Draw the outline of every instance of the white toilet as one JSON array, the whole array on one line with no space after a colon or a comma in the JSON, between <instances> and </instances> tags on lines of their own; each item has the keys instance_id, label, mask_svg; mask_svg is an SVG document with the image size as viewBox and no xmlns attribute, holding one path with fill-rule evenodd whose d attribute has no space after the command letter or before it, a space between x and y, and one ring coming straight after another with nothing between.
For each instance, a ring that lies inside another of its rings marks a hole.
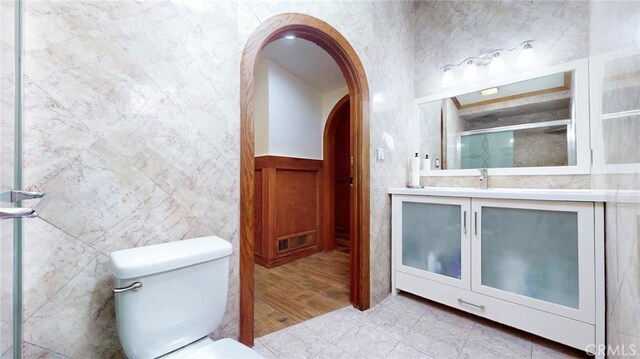
<instances>
[{"instance_id":1,"label":"white toilet","mask_svg":"<svg viewBox=\"0 0 640 359\"><path fill-rule=\"evenodd\" d=\"M227 297L229 258L232 252L231 244L217 237L211 236L124 250L114 252L110 255L116 280L115 297L117 328L121 344L127 357L131 359L164 358L205 358L209 359L236 358L263 358L251 349L232 339L212 340L206 337L217 328L224 314Z\"/></svg>"}]
</instances>

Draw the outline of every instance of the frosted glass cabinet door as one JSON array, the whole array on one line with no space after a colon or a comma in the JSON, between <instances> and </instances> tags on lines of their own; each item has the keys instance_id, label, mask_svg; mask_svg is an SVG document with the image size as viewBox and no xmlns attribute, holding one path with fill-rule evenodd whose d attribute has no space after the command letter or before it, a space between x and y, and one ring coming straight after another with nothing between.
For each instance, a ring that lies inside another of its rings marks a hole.
<instances>
[{"instance_id":1,"label":"frosted glass cabinet door","mask_svg":"<svg viewBox=\"0 0 640 359\"><path fill-rule=\"evenodd\" d=\"M401 264L400 270L450 284L465 287L469 287L467 258L468 252L468 228L465 228L465 223L469 224L469 199L460 199L415 197L409 201L403 201L399 204L401 212L400 247L397 253L397 261Z\"/></svg>"},{"instance_id":2,"label":"frosted glass cabinet door","mask_svg":"<svg viewBox=\"0 0 640 359\"><path fill-rule=\"evenodd\" d=\"M581 302L581 298L593 298L593 292L587 294L584 290L592 290L593 280L593 255L589 256L587 249L593 250L593 221L589 215L592 204L579 204L573 205L528 201L474 201L474 217L477 216L479 231L475 241L479 243L473 247L474 261L478 258L479 270L474 272L474 291L477 282L484 293L495 295L498 290L507 295L514 301L531 306L540 306L539 309L556 311L560 314L570 314L580 317L579 311L588 303ZM590 217L592 226L587 226ZM585 262L590 257L590 264Z\"/></svg>"}]
</instances>

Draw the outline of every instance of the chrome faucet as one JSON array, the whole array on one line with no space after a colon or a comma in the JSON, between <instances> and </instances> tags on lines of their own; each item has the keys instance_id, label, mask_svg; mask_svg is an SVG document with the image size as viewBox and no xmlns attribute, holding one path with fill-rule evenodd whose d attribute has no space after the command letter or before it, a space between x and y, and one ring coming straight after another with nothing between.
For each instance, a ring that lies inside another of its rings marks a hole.
<instances>
[{"instance_id":1,"label":"chrome faucet","mask_svg":"<svg viewBox=\"0 0 640 359\"><path fill-rule=\"evenodd\" d=\"M486 168L482 168L484 169L479 169L480 173L480 179L481 189L488 189L488 172Z\"/></svg>"}]
</instances>

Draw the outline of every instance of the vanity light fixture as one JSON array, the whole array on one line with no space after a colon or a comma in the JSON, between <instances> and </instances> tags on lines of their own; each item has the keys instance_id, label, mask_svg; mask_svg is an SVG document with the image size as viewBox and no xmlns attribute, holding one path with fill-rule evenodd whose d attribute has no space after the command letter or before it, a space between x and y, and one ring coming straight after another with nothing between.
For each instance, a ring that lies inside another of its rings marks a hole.
<instances>
[{"instance_id":1,"label":"vanity light fixture","mask_svg":"<svg viewBox=\"0 0 640 359\"><path fill-rule=\"evenodd\" d=\"M482 90L480 92L482 96L486 96L493 95L498 93L498 87L492 87L494 88L490 88Z\"/></svg>"},{"instance_id":2,"label":"vanity light fixture","mask_svg":"<svg viewBox=\"0 0 640 359\"><path fill-rule=\"evenodd\" d=\"M444 70L442 78L442 86L445 87L451 87L455 82L454 76L452 71L447 67L445 67Z\"/></svg>"},{"instance_id":3,"label":"vanity light fixture","mask_svg":"<svg viewBox=\"0 0 640 359\"><path fill-rule=\"evenodd\" d=\"M480 78L479 68L486 66L488 75L492 78L496 78L503 75L507 66L505 61L503 55L517 50L521 50L517 62L516 67L520 69L526 69L532 67L535 62L535 56L532 44L535 40L526 40L509 49L495 49L479 56L471 56L456 64L448 64L441 67L442 72L442 87L453 87L455 80L454 69L465 64L463 74L463 79L467 82L473 82Z\"/></svg>"},{"instance_id":4,"label":"vanity light fixture","mask_svg":"<svg viewBox=\"0 0 640 359\"><path fill-rule=\"evenodd\" d=\"M523 47L523 49L519 55L517 62L517 67L521 69L527 69L532 67L535 62L535 53L532 46L530 42L527 42Z\"/></svg>"},{"instance_id":5,"label":"vanity light fixture","mask_svg":"<svg viewBox=\"0 0 640 359\"><path fill-rule=\"evenodd\" d=\"M479 76L478 72L478 68L474 61L470 58L467 62L467 64L464 69L464 80L467 82L473 82L477 80Z\"/></svg>"},{"instance_id":6,"label":"vanity light fixture","mask_svg":"<svg viewBox=\"0 0 640 359\"><path fill-rule=\"evenodd\" d=\"M496 78L504 74L506 66L503 57L499 56L501 55L500 51L495 51L491 56L490 62L488 66L488 72L490 77Z\"/></svg>"}]
</instances>

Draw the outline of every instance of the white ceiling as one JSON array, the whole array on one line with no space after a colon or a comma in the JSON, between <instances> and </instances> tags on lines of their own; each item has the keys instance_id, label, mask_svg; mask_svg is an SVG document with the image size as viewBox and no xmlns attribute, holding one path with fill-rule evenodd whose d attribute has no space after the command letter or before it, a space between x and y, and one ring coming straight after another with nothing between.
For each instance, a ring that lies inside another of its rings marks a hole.
<instances>
[{"instance_id":1,"label":"white ceiling","mask_svg":"<svg viewBox=\"0 0 640 359\"><path fill-rule=\"evenodd\" d=\"M337 64L330 55L321 48L313 43L306 40L297 38L291 39L281 38L267 45L261 52L261 56L272 61L320 92L326 92L347 86L344 78Z\"/></svg>"}]
</instances>

